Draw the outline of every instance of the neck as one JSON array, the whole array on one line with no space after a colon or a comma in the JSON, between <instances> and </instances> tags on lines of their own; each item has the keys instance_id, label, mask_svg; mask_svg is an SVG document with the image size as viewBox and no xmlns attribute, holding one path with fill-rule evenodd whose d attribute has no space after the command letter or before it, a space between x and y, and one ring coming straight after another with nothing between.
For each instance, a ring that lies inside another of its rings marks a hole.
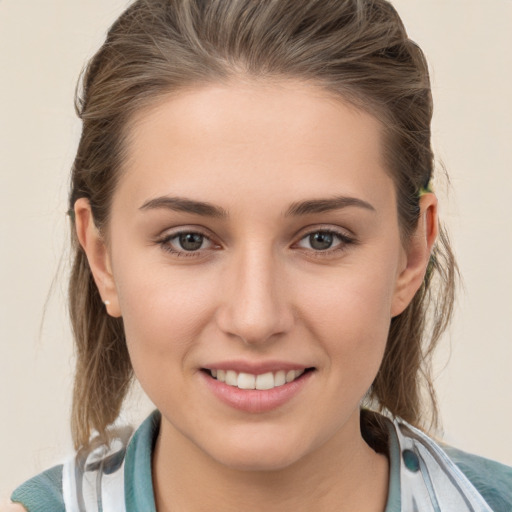
<instances>
[{"instance_id":1,"label":"neck","mask_svg":"<svg viewBox=\"0 0 512 512\"><path fill-rule=\"evenodd\" d=\"M153 458L153 480L157 512L175 512L180 511L195 512L214 509L230 512L238 511L242 508L249 511L264 510L271 512L304 512L314 510L318 512L340 512L357 510L361 512L379 512L384 510L387 494L389 474L387 458L373 451L362 439L359 428L359 414L334 436L317 449L286 467L274 470L240 470L225 466L211 457L178 432L174 427L163 419Z\"/></svg>"}]
</instances>

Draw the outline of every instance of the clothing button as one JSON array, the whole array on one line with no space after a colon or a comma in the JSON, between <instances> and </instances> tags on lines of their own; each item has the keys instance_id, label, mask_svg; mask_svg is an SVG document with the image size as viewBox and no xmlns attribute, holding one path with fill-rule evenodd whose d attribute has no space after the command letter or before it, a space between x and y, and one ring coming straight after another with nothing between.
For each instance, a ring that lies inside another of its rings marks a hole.
<instances>
[{"instance_id":1,"label":"clothing button","mask_svg":"<svg viewBox=\"0 0 512 512\"><path fill-rule=\"evenodd\" d=\"M419 459L418 456L411 450L407 449L402 452L402 455L406 468L415 473L419 471L420 467Z\"/></svg>"}]
</instances>

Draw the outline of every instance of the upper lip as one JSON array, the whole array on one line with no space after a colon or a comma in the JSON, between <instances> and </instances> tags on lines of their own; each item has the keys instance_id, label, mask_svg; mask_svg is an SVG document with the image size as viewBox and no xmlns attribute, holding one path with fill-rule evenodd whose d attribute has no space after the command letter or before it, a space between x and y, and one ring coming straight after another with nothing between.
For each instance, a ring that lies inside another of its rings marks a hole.
<instances>
[{"instance_id":1,"label":"upper lip","mask_svg":"<svg viewBox=\"0 0 512 512\"><path fill-rule=\"evenodd\" d=\"M259 362L239 360L232 360L228 361L222 361L216 362L203 366L203 369L212 370L212 369L221 370L232 370L238 373L247 373L257 375L270 372L276 372L282 370L286 371L295 370L304 370L313 366L310 366L297 363L273 360L275 361L263 361Z\"/></svg>"}]
</instances>

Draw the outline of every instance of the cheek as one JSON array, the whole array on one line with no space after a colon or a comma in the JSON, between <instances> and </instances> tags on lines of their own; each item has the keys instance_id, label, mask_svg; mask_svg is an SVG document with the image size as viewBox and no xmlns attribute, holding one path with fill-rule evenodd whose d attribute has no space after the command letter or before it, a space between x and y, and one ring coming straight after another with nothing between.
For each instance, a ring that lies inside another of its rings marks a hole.
<instances>
[{"instance_id":1,"label":"cheek","mask_svg":"<svg viewBox=\"0 0 512 512\"><path fill-rule=\"evenodd\" d=\"M115 267L115 276L118 295L129 352L135 372L139 380L144 380L143 374L148 375L167 372L181 368L208 321L211 316L211 297L216 285L214 278L198 275L197 269L193 272L187 268L174 269L170 266L143 261L134 256L130 258L121 258L118 266Z\"/></svg>"},{"instance_id":2,"label":"cheek","mask_svg":"<svg viewBox=\"0 0 512 512\"><path fill-rule=\"evenodd\" d=\"M297 293L301 295L301 306L302 316L308 327L321 342L333 361L345 364L350 361L352 371L362 374L378 370L386 345L391 319L391 310L395 281L393 277L397 269L392 263L381 260L368 265L356 265L344 267L320 280L317 276L304 284Z\"/></svg>"},{"instance_id":3,"label":"cheek","mask_svg":"<svg viewBox=\"0 0 512 512\"><path fill-rule=\"evenodd\" d=\"M159 409L170 411L180 411L184 401L188 403L193 403L191 392L186 383L196 370L194 364L194 355L203 329L210 315L204 292L190 285L191 280L176 279L171 275L152 275L149 271L141 281L131 275L125 279L119 290L120 303L123 317L127 346L134 373L144 391Z\"/></svg>"}]
</instances>

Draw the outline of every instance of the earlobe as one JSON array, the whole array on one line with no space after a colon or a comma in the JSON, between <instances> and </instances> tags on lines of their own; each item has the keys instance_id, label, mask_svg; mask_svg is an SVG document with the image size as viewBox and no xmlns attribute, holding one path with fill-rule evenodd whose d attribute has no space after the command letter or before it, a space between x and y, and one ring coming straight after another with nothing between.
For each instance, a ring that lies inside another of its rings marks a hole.
<instances>
[{"instance_id":1,"label":"earlobe","mask_svg":"<svg viewBox=\"0 0 512 512\"><path fill-rule=\"evenodd\" d=\"M74 207L76 232L79 241L86 255L94 280L107 311L110 316L117 317L121 316L118 299L109 253L105 242L100 232L95 224L89 201L85 198L80 198L75 203Z\"/></svg>"},{"instance_id":2,"label":"earlobe","mask_svg":"<svg viewBox=\"0 0 512 512\"><path fill-rule=\"evenodd\" d=\"M421 196L420 201L420 214L416 229L408 241L408 245L405 251L406 255L406 262L397 279L392 306L391 317L396 316L403 312L410 303L423 282L433 247L438 235L438 206L437 199L434 193L426 193Z\"/></svg>"}]
</instances>

